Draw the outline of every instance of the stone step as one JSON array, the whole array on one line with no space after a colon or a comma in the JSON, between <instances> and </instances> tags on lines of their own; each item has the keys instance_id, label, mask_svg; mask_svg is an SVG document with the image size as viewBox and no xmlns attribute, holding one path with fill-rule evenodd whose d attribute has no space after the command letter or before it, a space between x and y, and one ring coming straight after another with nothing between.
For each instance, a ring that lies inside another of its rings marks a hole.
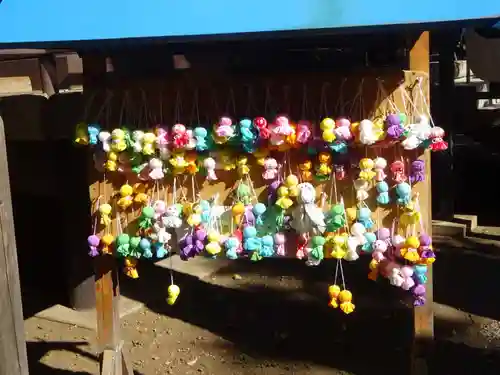
<instances>
[{"instance_id":1,"label":"stone step","mask_svg":"<svg viewBox=\"0 0 500 375\"><path fill-rule=\"evenodd\" d=\"M432 236L438 236L458 238L463 238L466 236L467 228L465 224L463 224L452 222L436 220L432 220Z\"/></svg>"},{"instance_id":2,"label":"stone step","mask_svg":"<svg viewBox=\"0 0 500 375\"><path fill-rule=\"evenodd\" d=\"M433 220L432 225L434 235L440 236L462 238L479 238L496 241L500 241L500 227L486 226L482 226L478 225L478 219L476 215L455 215L453 221L450 222L446 221Z\"/></svg>"},{"instance_id":3,"label":"stone step","mask_svg":"<svg viewBox=\"0 0 500 375\"><path fill-rule=\"evenodd\" d=\"M472 231L478 226L477 223L477 216L475 215L468 215L456 214L458 215L454 215L454 217L453 222L466 225L467 229Z\"/></svg>"}]
</instances>

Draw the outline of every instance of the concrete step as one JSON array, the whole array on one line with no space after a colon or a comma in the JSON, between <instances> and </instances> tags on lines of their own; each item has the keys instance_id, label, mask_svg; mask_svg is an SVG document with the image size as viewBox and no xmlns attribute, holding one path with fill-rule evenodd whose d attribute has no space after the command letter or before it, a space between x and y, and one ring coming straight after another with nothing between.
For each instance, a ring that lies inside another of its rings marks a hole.
<instances>
[{"instance_id":1,"label":"concrete step","mask_svg":"<svg viewBox=\"0 0 500 375\"><path fill-rule=\"evenodd\" d=\"M464 238L467 232L467 228L465 224L456 223L447 221L433 220L432 223L432 233L433 237L438 236L458 238Z\"/></svg>"},{"instance_id":2,"label":"concrete step","mask_svg":"<svg viewBox=\"0 0 500 375\"><path fill-rule=\"evenodd\" d=\"M460 224L464 224L468 230L473 231L477 226L477 222L478 220L476 215L468 215L456 214L458 215L454 215L453 223L454 222Z\"/></svg>"},{"instance_id":3,"label":"concrete step","mask_svg":"<svg viewBox=\"0 0 500 375\"><path fill-rule=\"evenodd\" d=\"M434 235L441 236L461 238L481 238L496 241L500 241L500 227L484 226L478 225L478 219L476 215L455 215L453 221L450 222L446 221L433 220L432 225Z\"/></svg>"}]
</instances>

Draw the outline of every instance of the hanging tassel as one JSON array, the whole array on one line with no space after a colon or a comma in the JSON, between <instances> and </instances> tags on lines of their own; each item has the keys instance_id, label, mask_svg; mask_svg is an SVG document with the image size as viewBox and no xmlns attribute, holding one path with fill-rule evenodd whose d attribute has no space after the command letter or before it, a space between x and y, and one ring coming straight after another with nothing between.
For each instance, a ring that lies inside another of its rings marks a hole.
<instances>
[{"instance_id":1,"label":"hanging tassel","mask_svg":"<svg viewBox=\"0 0 500 375\"><path fill-rule=\"evenodd\" d=\"M173 284L168 287L168 292L167 303L170 305L174 305L176 302L180 293L180 289L178 285Z\"/></svg>"}]
</instances>

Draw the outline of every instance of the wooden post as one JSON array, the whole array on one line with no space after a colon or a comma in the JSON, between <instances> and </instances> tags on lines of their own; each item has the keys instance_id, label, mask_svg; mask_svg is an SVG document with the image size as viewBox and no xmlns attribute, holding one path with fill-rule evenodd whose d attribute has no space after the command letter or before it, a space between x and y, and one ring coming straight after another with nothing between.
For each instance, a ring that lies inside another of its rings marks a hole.
<instances>
[{"instance_id":1,"label":"wooden post","mask_svg":"<svg viewBox=\"0 0 500 375\"><path fill-rule=\"evenodd\" d=\"M424 375L428 373L426 358L428 354L427 349L432 342L434 334L433 303L433 286L432 267L429 265L428 276L428 281L426 285L427 295L427 303L423 306L414 308L414 333L411 364L411 375ZM412 71L417 71L429 74L430 57L429 56L429 32L423 32L410 50L408 67ZM428 206L422 208L423 217L425 228L431 236L432 225L431 194L431 175L430 152L426 151L424 157L426 165L426 181L424 189L421 193L425 195L425 201ZM425 87L424 91L429 93L429 87ZM429 85L430 80L425 80L426 84Z\"/></svg>"},{"instance_id":2,"label":"wooden post","mask_svg":"<svg viewBox=\"0 0 500 375\"><path fill-rule=\"evenodd\" d=\"M44 56L40 58L40 71L43 89L43 90L49 97L57 93L58 89L55 59L51 56Z\"/></svg>"},{"instance_id":3,"label":"wooden post","mask_svg":"<svg viewBox=\"0 0 500 375\"><path fill-rule=\"evenodd\" d=\"M24 335L24 326L18 264L10 186L3 119L0 115L0 148L1 152L0 159L0 229L2 236L0 243L0 300L2 304L0 311L0 375L28 375L28 367L26 345Z\"/></svg>"},{"instance_id":4,"label":"wooden post","mask_svg":"<svg viewBox=\"0 0 500 375\"><path fill-rule=\"evenodd\" d=\"M100 363L102 375L133 375L133 371L123 352L123 342L120 337L120 326L119 303L120 295L116 262L115 258L110 255L102 255L95 258L95 284L98 344L102 353ZM91 95L93 91L104 88L106 69L106 61L104 56L83 56L84 95L90 91ZM90 197L92 203L101 194L100 186L104 184L104 175L97 176L98 172L93 168L93 163L89 161L89 166L92 184L89 190Z\"/></svg>"}]
</instances>

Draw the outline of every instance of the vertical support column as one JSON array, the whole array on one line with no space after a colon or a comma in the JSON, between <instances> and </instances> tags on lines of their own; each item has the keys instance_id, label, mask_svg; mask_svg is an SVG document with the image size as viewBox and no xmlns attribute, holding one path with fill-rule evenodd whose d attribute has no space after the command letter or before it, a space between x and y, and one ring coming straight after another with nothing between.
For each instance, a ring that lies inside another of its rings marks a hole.
<instances>
[{"instance_id":1,"label":"vertical support column","mask_svg":"<svg viewBox=\"0 0 500 375\"><path fill-rule=\"evenodd\" d=\"M428 349L433 340L434 332L433 305L433 282L432 267L429 265L428 276L428 281L426 285L427 295L427 303L421 307L414 308L413 318L414 332L411 363L411 375L423 375L428 374L427 358L429 353ZM429 52L430 48L429 39L429 32L423 32L410 50L408 66L410 70L429 73L430 61ZM425 151L424 158L426 165L426 182L421 193L425 195L426 206L422 207L422 213L426 230L430 233L432 229L431 178L430 151ZM425 93L429 93L429 87L423 87ZM425 80L426 84L429 85L430 80Z\"/></svg>"},{"instance_id":2,"label":"vertical support column","mask_svg":"<svg viewBox=\"0 0 500 375\"><path fill-rule=\"evenodd\" d=\"M99 348L102 352L100 361L101 375L133 375L133 370L123 352L123 342L120 337L120 319L119 306L120 294L116 261L113 255L101 255L95 258L95 287L97 322L97 332ZM106 79L106 59L102 56L83 56L84 95L90 92L92 96L95 91L107 87L103 83ZM104 189L104 176L99 174L95 169L90 159L88 165L91 184L89 188L90 201L94 203ZM96 94L95 98L103 97ZM93 211L96 205L92 204Z\"/></svg>"},{"instance_id":3,"label":"vertical support column","mask_svg":"<svg viewBox=\"0 0 500 375\"><path fill-rule=\"evenodd\" d=\"M98 341L101 349L106 349L112 347L117 344L115 328L120 325L114 320L119 320L119 316L115 310L115 306L119 297L119 288L115 281L116 275L115 263L112 256L103 255L96 258L95 263L95 285ZM94 92L103 87L102 83L105 78L106 69L105 58L101 56L95 56L83 56L84 93L84 97L92 96L99 98ZM91 160L87 160L90 180L92 184L89 188L90 199L92 203L96 200L100 193L100 185L104 184L103 177L98 175L94 169Z\"/></svg>"},{"instance_id":4,"label":"vertical support column","mask_svg":"<svg viewBox=\"0 0 500 375\"><path fill-rule=\"evenodd\" d=\"M22 306L16 243L13 216L5 137L3 120L0 114L0 223L0 231L1 235L0 248L0 300L2 304L0 311L0 375L28 375L28 367Z\"/></svg>"}]
</instances>

